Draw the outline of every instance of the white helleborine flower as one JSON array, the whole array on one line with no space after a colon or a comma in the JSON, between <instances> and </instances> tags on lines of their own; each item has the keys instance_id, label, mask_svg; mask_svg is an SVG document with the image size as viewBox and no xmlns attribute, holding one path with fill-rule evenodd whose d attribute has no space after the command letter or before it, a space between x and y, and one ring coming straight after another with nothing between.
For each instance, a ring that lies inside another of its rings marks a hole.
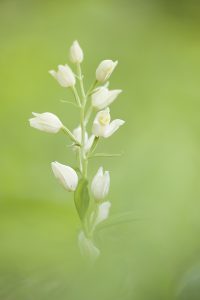
<instances>
[{"instance_id":1,"label":"white helleborine flower","mask_svg":"<svg viewBox=\"0 0 200 300\"><path fill-rule=\"evenodd\" d=\"M72 63L81 63L83 60L83 52L78 42L79 41L74 41L71 47L70 48L70 59Z\"/></svg>"},{"instance_id":2,"label":"white helleborine flower","mask_svg":"<svg viewBox=\"0 0 200 300\"><path fill-rule=\"evenodd\" d=\"M92 136L88 137L88 133L86 131L85 134L85 147L84 147L86 154L89 151L94 141L95 137L95 135L90 135ZM81 144L82 142L82 131L81 126L79 126L73 130L73 134L77 141ZM75 146L74 148L75 150L79 147Z\"/></svg>"},{"instance_id":3,"label":"white helleborine flower","mask_svg":"<svg viewBox=\"0 0 200 300\"><path fill-rule=\"evenodd\" d=\"M75 76L71 69L68 65L62 66L64 65L59 65L58 67L58 71L50 70L49 72L58 82L62 87L71 87L75 85L76 81Z\"/></svg>"},{"instance_id":4,"label":"white helleborine flower","mask_svg":"<svg viewBox=\"0 0 200 300\"><path fill-rule=\"evenodd\" d=\"M100 110L105 108L111 104L117 97L122 91L123 90L107 90L109 89L103 86L99 88L92 94L92 106L97 109Z\"/></svg>"},{"instance_id":5,"label":"white helleborine flower","mask_svg":"<svg viewBox=\"0 0 200 300\"><path fill-rule=\"evenodd\" d=\"M98 224L99 224L108 218L110 210L111 205L112 204L108 201L101 203L98 208L97 213L96 215L94 212L91 214L90 222L91 220L92 228L93 232Z\"/></svg>"},{"instance_id":6,"label":"white helleborine flower","mask_svg":"<svg viewBox=\"0 0 200 300\"><path fill-rule=\"evenodd\" d=\"M87 257L94 261L95 260L97 259L100 254L100 250L94 245L93 241L92 241L86 237L83 231L81 231L78 236L78 242L80 250L82 256Z\"/></svg>"},{"instance_id":7,"label":"white helleborine flower","mask_svg":"<svg viewBox=\"0 0 200 300\"><path fill-rule=\"evenodd\" d=\"M29 119L30 125L32 127L45 132L52 133L57 133L63 126L62 122L60 120L57 116L52 113L47 112L43 113L34 113L34 112L32 113L34 117Z\"/></svg>"},{"instance_id":8,"label":"white helleborine flower","mask_svg":"<svg viewBox=\"0 0 200 300\"><path fill-rule=\"evenodd\" d=\"M100 201L104 199L107 195L109 191L110 183L110 176L108 171L103 172L103 167L100 167L93 179L91 186L91 190L93 195L95 199L95 200Z\"/></svg>"},{"instance_id":9,"label":"white helleborine flower","mask_svg":"<svg viewBox=\"0 0 200 300\"><path fill-rule=\"evenodd\" d=\"M102 137L107 138L111 136L114 132L118 130L118 128L124 124L126 122L120 119L117 119L113 120L110 124L111 119L110 114L110 110L111 109L107 108L106 109L99 112L97 114L94 120L93 124L93 128L92 130L94 135L98 137Z\"/></svg>"},{"instance_id":10,"label":"white helleborine flower","mask_svg":"<svg viewBox=\"0 0 200 300\"><path fill-rule=\"evenodd\" d=\"M77 174L74 169L70 167L59 163L55 161L51 163L52 170L55 176L67 191L72 192L70 191L75 191L78 183L78 178Z\"/></svg>"},{"instance_id":11,"label":"white helleborine flower","mask_svg":"<svg viewBox=\"0 0 200 300\"><path fill-rule=\"evenodd\" d=\"M118 61L113 62L112 60L103 60L99 65L96 70L96 77L97 81L101 82L105 82L110 76L117 65L118 63Z\"/></svg>"}]
</instances>

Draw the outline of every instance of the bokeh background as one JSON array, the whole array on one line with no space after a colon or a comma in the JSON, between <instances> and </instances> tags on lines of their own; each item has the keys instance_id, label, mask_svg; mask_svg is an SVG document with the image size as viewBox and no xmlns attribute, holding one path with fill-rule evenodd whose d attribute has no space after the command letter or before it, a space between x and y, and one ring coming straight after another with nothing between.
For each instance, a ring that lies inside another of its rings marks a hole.
<instances>
[{"instance_id":1,"label":"bokeh background","mask_svg":"<svg viewBox=\"0 0 200 300\"><path fill-rule=\"evenodd\" d=\"M0 97L1 101L0 210L0 300L55 300L104 299L143 300L200 299L200 84L200 6L198 1L140 0L96 0L69 1L56 0L0 0ZM68 147L69 141L65 136L44 134L29 127L28 120L32 111L40 112L49 111L55 113L71 128L77 127L77 109L59 100L71 100L72 96L69 91L60 87L48 74L48 70L68 61L68 49L74 39L78 39L85 53L83 66L86 88L92 82L97 64L104 59L119 59L119 64L110 81L111 88L120 88L124 91L112 106L112 116L126 120L126 124L111 138L100 144L100 150L110 152L124 152L123 157L91 160L90 171L92 177L101 163L111 174L111 188L109 199L112 203L111 216L129 213L127 221L101 230L97 235L97 241L102 250L101 259L93 266L81 259L77 246L77 235L80 224L74 208L73 197L58 185L50 170L50 162L55 160L73 165L75 161Z\"/></svg>"}]
</instances>

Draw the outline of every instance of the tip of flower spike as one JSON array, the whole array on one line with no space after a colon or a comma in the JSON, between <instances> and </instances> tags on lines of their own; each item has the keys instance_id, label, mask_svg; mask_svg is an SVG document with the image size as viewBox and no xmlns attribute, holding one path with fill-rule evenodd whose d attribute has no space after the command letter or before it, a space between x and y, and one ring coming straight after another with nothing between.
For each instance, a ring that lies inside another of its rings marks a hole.
<instances>
[{"instance_id":1,"label":"tip of flower spike","mask_svg":"<svg viewBox=\"0 0 200 300\"><path fill-rule=\"evenodd\" d=\"M39 113L33 112L32 111L32 115L36 117L40 115Z\"/></svg>"},{"instance_id":2,"label":"tip of flower spike","mask_svg":"<svg viewBox=\"0 0 200 300\"><path fill-rule=\"evenodd\" d=\"M107 59L104 61L108 62L112 62L113 64L113 70L118 64L118 60L114 61L110 59Z\"/></svg>"},{"instance_id":3,"label":"tip of flower spike","mask_svg":"<svg viewBox=\"0 0 200 300\"><path fill-rule=\"evenodd\" d=\"M54 166L59 165L61 164L56 161L54 161L52 162L51 163L52 168Z\"/></svg>"},{"instance_id":4,"label":"tip of flower spike","mask_svg":"<svg viewBox=\"0 0 200 300\"><path fill-rule=\"evenodd\" d=\"M99 167L98 172L97 171L98 175L103 175L103 167L101 167L103 166Z\"/></svg>"}]
</instances>

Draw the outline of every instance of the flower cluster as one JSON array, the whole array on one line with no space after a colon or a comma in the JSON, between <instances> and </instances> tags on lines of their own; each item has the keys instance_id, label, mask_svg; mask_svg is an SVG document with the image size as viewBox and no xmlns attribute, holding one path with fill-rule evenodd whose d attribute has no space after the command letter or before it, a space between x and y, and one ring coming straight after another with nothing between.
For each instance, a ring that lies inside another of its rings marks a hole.
<instances>
[{"instance_id":1,"label":"flower cluster","mask_svg":"<svg viewBox=\"0 0 200 300\"><path fill-rule=\"evenodd\" d=\"M80 124L72 131L62 123L57 116L50 112L38 113L33 113L33 117L29 120L30 126L42 131L55 134L61 131L69 136L72 142L72 148L77 158L78 164L76 171L70 166L56 162L51 163L52 170L59 183L69 192L73 192L75 204L82 226L78 236L78 242L80 249L82 255L90 258L95 259L100 255L100 251L95 244L94 239L94 234L95 230L99 224L108 218L111 205L110 201L105 200L109 192L110 184L110 175L108 171L104 171L102 166L99 168L90 185L88 182L88 162L91 157L99 157L95 151L100 138L107 138L114 134L125 121L118 119L111 121L110 110L109 106L114 102L122 91L120 89L112 90L108 89L108 80L119 62L110 60L103 60L96 69L95 80L87 92L85 92L81 67L84 55L78 41L74 41L69 51L69 56L71 63L75 65L77 69L76 75L68 65L59 65L57 71L54 70L48 71L57 81L62 87L71 89L75 99L75 103L78 107L80 112ZM96 115L94 119L90 136L88 136L87 127L88 122L92 115L96 110ZM79 84L81 93L79 94L76 87L77 80Z\"/></svg>"}]
</instances>

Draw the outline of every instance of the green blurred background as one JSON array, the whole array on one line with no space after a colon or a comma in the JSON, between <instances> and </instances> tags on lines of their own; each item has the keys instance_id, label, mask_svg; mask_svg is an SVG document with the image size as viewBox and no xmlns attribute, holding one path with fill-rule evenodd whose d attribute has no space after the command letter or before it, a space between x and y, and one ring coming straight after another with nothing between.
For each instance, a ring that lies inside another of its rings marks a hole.
<instances>
[{"instance_id":1,"label":"green blurred background","mask_svg":"<svg viewBox=\"0 0 200 300\"><path fill-rule=\"evenodd\" d=\"M0 80L1 111L0 200L0 300L57 299L61 300L98 299L110 300L114 299L139 300L200 299L200 116L200 6L198 1L136 0L94 1L90 0L78 1L0 0ZM77 127L77 109L58 100L62 99L71 100L72 96L69 91L60 87L47 72L68 61L68 49L74 39L78 39L85 53L83 68L86 86L92 82L97 64L104 59L119 59L119 64L111 79L111 88L122 88L123 92L112 106L112 117L126 119L126 124L111 138L100 144L100 150L112 152L125 152L121 158L91 160L90 171L92 177L101 163L111 174L111 188L109 199L112 203L111 215L127 212L132 212L132 221L107 228L98 233L97 239L102 251L101 258L93 267L81 259L77 246L77 235L80 225L74 207L72 195L64 191L56 182L50 168L50 162L55 160L73 165L75 161L68 147L69 141L61 134L53 136L29 128L28 121L32 111L40 112L49 111L55 113L71 128Z\"/></svg>"}]
</instances>

